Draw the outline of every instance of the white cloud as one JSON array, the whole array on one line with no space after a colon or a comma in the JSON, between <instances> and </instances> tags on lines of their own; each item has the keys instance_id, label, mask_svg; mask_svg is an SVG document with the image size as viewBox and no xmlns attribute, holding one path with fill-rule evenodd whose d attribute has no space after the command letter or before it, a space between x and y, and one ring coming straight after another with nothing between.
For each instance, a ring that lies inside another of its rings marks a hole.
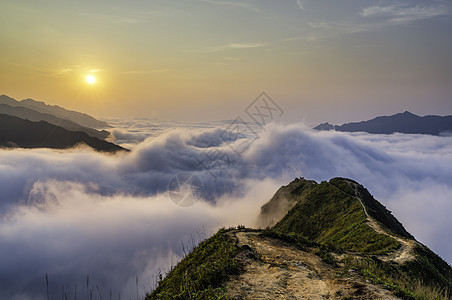
<instances>
[{"instance_id":1,"label":"white cloud","mask_svg":"<svg viewBox=\"0 0 452 300\"><path fill-rule=\"evenodd\" d=\"M25 295L21 300L43 295L44 274L49 274L52 291L61 293L61 286L72 287L76 283L81 287L87 274L105 290L111 287L125 296L127 292L134 289L134 279L137 274L148 288L159 267L166 268L181 255L180 241L188 242L189 236L204 227L210 233L219 227L239 224L252 225L261 205L270 199L279 186L301 176L319 181L338 176L353 178L361 183L395 214L411 233L451 262L452 242L449 237L452 224L447 214L452 209L449 197L452 193L452 137L439 137L419 135L378 135L332 132L315 132L301 124L284 126L273 124L239 157L230 147L242 142L236 139L224 140L223 130L207 124L171 130L169 124L160 125L149 120L137 120L123 125L124 139L138 140L131 152L115 156L99 154L86 149L67 151L55 151L43 149L27 150L0 150L0 203L2 214L0 218L0 252L5 254L0 259L0 298L14 299L13 295ZM202 180L206 200L188 208L177 207L166 194L171 178L180 173L194 174ZM227 164L219 163L226 155L229 159ZM208 155L217 154L216 159L208 161ZM135 127L137 135L128 136Z\"/></svg>"},{"instance_id":2,"label":"white cloud","mask_svg":"<svg viewBox=\"0 0 452 300\"><path fill-rule=\"evenodd\" d=\"M397 3L390 5L381 5L373 6L362 9L358 16L364 17L360 19L353 18L349 18L339 21L330 20L324 21L312 21L307 23L308 26L315 29L327 30L346 33L353 33L378 31L394 25L407 24L417 21L437 18L441 17L450 16L452 11L450 5L431 5L427 6L423 5L413 5Z\"/></svg>"},{"instance_id":3,"label":"white cloud","mask_svg":"<svg viewBox=\"0 0 452 300\"><path fill-rule=\"evenodd\" d=\"M173 71L174 69L169 68L165 68L163 69L159 69L141 70L132 70L124 71L123 74L144 74L159 73L163 73Z\"/></svg>"},{"instance_id":4,"label":"white cloud","mask_svg":"<svg viewBox=\"0 0 452 300\"><path fill-rule=\"evenodd\" d=\"M380 17L385 18L390 21L396 23L408 23L420 20L436 18L436 17L445 16L450 14L450 8L443 6L426 6L418 5L412 6L404 4L392 4L394 5L382 6L374 6L362 9L361 16L368 17Z\"/></svg>"},{"instance_id":5,"label":"white cloud","mask_svg":"<svg viewBox=\"0 0 452 300\"><path fill-rule=\"evenodd\" d=\"M313 22L309 22L307 23L309 27L316 29L324 29L328 30L339 31L347 33L354 33L368 31L373 31L377 29L381 25L371 24L361 24L348 22L320 21L317 21Z\"/></svg>"},{"instance_id":6,"label":"white cloud","mask_svg":"<svg viewBox=\"0 0 452 300\"><path fill-rule=\"evenodd\" d=\"M265 45L261 43L232 43L228 45L229 48L238 49L258 48L262 47Z\"/></svg>"}]
</instances>

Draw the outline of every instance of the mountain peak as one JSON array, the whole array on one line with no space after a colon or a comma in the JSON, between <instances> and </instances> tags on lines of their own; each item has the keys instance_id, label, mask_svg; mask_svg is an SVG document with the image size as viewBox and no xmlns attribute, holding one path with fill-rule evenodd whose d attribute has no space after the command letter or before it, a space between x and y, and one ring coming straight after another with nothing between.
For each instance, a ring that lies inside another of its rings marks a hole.
<instances>
[{"instance_id":1,"label":"mountain peak","mask_svg":"<svg viewBox=\"0 0 452 300\"><path fill-rule=\"evenodd\" d=\"M344 178L333 178L328 182L324 181L316 185L301 197L299 197L297 202L273 228L278 232L289 235L294 234L301 236L307 240L322 244L333 244L343 250L356 251L377 255L393 251L401 246L397 240L391 236L380 233L365 224L366 219L372 210L374 216L378 216L378 220L392 220L402 228L396 231L408 235L401 224L389 216L390 212L382 208L381 204L376 200L358 183ZM391 222L386 222L386 228L394 232Z\"/></svg>"},{"instance_id":2,"label":"mountain peak","mask_svg":"<svg viewBox=\"0 0 452 300\"><path fill-rule=\"evenodd\" d=\"M314 129L319 130L325 131L334 130L335 128L335 126L327 122L319 124L315 127L314 128Z\"/></svg>"},{"instance_id":3,"label":"mountain peak","mask_svg":"<svg viewBox=\"0 0 452 300\"><path fill-rule=\"evenodd\" d=\"M397 115L409 116L416 117L420 118L421 117L417 115L408 111L404 111L403 113Z\"/></svg>"}]
</instances>

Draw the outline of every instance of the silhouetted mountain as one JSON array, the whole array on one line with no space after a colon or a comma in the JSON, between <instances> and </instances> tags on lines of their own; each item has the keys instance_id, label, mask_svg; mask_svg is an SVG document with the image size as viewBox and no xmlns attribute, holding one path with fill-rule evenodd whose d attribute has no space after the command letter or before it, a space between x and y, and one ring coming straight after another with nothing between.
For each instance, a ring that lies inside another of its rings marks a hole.
<instances>
[{"instance_id":1,"label":"silhouetted mountain","mask_svg":"<svg viewBox=\"0 0 452 300\"><path fill-rule=\"evenodd\" d=\"M452 116L427 116L421 117L406 111L404 113L400 113L390 116L383 116L377 117L371 120L358 122L348 123L341 125L332 125L328 123L323 123L315 127L316 130L333 130L347 132L366 132L374 134L390 134L394 133L417 134L428 134L433 135L452 134Z\"/></svg>"},{"instance_id":2,"label":"silhouetted mountain","mask_svg":"<svg viewBox=\"0 0 452 300\"><path fill-rule=\"evenodd\" d=\"M44 148L65 149L74 147L80 144L85 144L96 150L106 152L128 151L117 145L90 136L84 132L72 131L67 130L44 121L35 122L4 114L0 114L0 147L15 148L15 147L26 148Z\"/></svg>"},{"instance_id":3,"label":"silhouetted mountain","mask_svg":"<svg viewBox=\"0 0 452 300\"><path fill-rule=\"evenodd\" d=\"M111 134L109 132L104 130L100 131L90 128L84 127L69 120L63 119L50 114L42 113L26 107L20 106L11 106L7 104L0 104L0 114L5 114L15 116L20 118L29 120L35 122L41 121L45 121L49 123L63 128L72 131L81 131L86 133L90 136L98 138L103 140Z\"/></svg>"},{"instance_id":4,"label":"silhouetted mountain","mask_svg":"<svg viewBox=\"0 0 452 300\"><path fill-rule=\"evenodd\" d=\"M282 216L273 227L262 230L250 229L240 226L236 228L220 229L218 233L198 245L175 266L171 268L166 277L159 279L157 288L146 296L146 300L157 299L448 299L452 288L452 268L437 255L413 238L396 218L361 185L355 181L344 178L333 178L328 182L324 181L320 183L303 179L296 179L288 185L280 188L269 202L262 207L261 218L271 218L268 223L275 223L272 213Z\"/></svg>"},{"instance_id":5,"label":"silhouetted mountain","mask_svg":"<svg viewBox=\"0 0 452 300\"><path fill-rule=\"evenodd\" d=\"M85 127L89 127L99 129L106 128L110 127L106 122L100 121L84 113L68 110L56 105L48 105L43 102L32 100L34 99L27 99L19 101L5 95L0 95L0 104L6 104L12 106L21 106L32 109L39 112L53 115L60 118L69 120L75 123Z\"/></svg>"},{"instance_id":6,"label":"silhouetted mountain","mask_svg":"<svg viewBox=\"0 0 452 300\"><path fill-rule=\"evenodd\" d=\"M326 131L333 130L335 129L335 125L333 125L327 122L323 123L322 123L315 127L314 129L319 130Z\"/></svg>"}]
</instances>

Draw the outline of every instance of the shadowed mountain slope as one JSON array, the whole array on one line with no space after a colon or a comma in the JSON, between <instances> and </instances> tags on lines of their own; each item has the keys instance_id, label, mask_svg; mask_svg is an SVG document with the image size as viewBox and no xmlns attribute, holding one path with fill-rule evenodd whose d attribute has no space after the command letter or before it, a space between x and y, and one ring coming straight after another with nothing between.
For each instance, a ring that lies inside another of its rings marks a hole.
<instances>
[{"instance_id":1,"label":"shadowed mountain slope","mask_svg":"<svg viewBox=\"0 0 452 300\"><path fill-rule=\"evenodd\" d=\"M19 101L5 95L0 95L0 104L6 104L12 106L20 106L24 107L46 114L50 114L60 118L69 120L84 127L100 129L106 128L110 127L106 122L98 120L87 114L65 109L59 106L55 105L48 105L40 101L36 101L32 99L27 99Z\"/></svg>"},{"instance_id":2,"label":"shadowed mountain slope","mask_svg":"<svg viewBox=\"0 0 452 300\"><path fill-rule=\"evenodd\" d=\"M17 117L35 122L44 121L71 131L81 131L86 133L90 136L95 137L102 140L108 137L110 134L109 132L104 130L100 131L90 128L79 125L69 120L63 119L50 114L44 113L39 112L32 109L21 106L12 106L5 104L0 104L0 114L5 114Z\"/></svg>"},{"instance_id":3,"label":"shadowed mountain slope","mask_svg":"<svg viewBox=\"0 0 452 300\"><path fill-rule=\"evenodd\" d=\"M0 114L0 147L13 148L44 148L65 149L74 147L81 144L85 144L98 151L107 152L128 151L117 145L89 136L84 132L70 131L43 121L35 122L4 114Z\"/></svg>"}]
</instances>

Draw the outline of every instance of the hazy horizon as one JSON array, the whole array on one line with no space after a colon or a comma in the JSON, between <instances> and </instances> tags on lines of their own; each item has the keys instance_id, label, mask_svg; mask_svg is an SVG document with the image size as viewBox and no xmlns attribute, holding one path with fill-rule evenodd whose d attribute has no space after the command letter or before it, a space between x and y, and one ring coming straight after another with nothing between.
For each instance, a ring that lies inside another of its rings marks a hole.
<instances>
[{"instance_id":1,"label":"hazy horizon","mask_svg":"<svg viewBox=\"0 0 452 300\"><path fill-rule=\"evenodd\" d=\"M422 117L427 116L448 116L452 115L447 113L431 114L419 114L409 110L410 109L403 109L405 110L389 112L385 115L372 115L369 113L365 113L353 116L349 119L344 118L340 118L336 115L332 120L339 120L335 122L324 118L320 116L317 122L314 118L309 121L303 118L299 120L289 120L287 116L287 112L283 111L284 117L279 118L278 123L287 125L295 123L302 123L310 127L313 127L322 123L329 123L333 125L341 125L347 123L366 121L382 116L390 116L407 112L409 112ZM224 121L231 122L239 115L244 112L246 104L242 109L238 109L235 115L231 115L227 118L223 118L219 119L206 117L204 119L180 118L160 118L156 116L143 114L142 116L136 115L127 117L125 116L113 116L95 115L82 111L78 111L87 114L99 120L108 122L112 121L113 122L121 120L127 120L144 119L159 122L174 122L197 123L201 123L205 122L209 123L222 122ZM58 106L65 109L73 111L77 111L75 108L65 107L59 104L51 103L46 102L44 99L34 99L29 97L22 99L16 99L13 97L0 93L0 94L14 99L20 101L29 99L47 104L47 105ZM251 103L259 97L249 102Z\"/></svg>"}]
</instances>

